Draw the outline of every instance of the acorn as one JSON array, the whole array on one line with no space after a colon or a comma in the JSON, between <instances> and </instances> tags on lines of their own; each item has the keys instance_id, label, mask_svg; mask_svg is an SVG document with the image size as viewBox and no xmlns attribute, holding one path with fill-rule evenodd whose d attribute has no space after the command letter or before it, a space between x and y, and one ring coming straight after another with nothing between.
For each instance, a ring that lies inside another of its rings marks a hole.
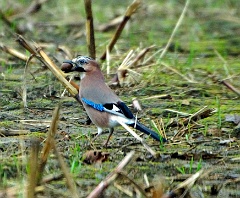
<instances>
[{"instance_id":1,"label":"acorn","mask_svg":"<svg viewBox=\"0 0 240 198\"><path fill-rule=\"evenodd\" d=\"M65 72L66 73L73 71L72 70L73 65L69 63L64 62L61 66L61 70Z\"/></svg>"}]
</instances>

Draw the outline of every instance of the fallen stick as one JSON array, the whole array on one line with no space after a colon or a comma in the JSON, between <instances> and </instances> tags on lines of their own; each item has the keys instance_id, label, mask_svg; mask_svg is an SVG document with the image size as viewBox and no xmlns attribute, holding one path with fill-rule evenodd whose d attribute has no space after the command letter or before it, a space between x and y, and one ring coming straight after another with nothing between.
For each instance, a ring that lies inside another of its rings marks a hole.
<instances>
[{"instance_id":1,"label":"fallen stick","mask_svg":"<svg viewBox=\"0 0 240 198\"><path fill-rule=\"evenodd\" d=\"M214 109L210 109L206 107L208 106L205 106L193 114L189 114L191 115L187 118L182 119L179 123L179 121L174 121L167 125L166 127L169 128L167 127L181 126L185 126L189 124L189 123L193 121L197 121L201 119L203 119L210 116L214 113L215 110Z\"/></svg>"},{"instance_id":2,"label":"fallen stick","mask_svg":"<svg viewBox=\"0 0 240 198\"><path fill-rule=\"evenodd\" d=\"M95 44L94 29L93 19L92 12L92 1L90 0L84 0L86 16L87 20L86 21L86 37L88 49L89 56L94 59L96 58Z\"/></svg>"},{"instance_id":3,"label":"fallen stick","mask_svg":"<svg viewBox=\"0 0 240 198\"><path fill-rule=\"evenodd\" d=\"M32 145L31 152L29 160L29 169L28 180L28 184L25 186L27 187L26 192L26 197L29 198L34 198L35 196L35 189L37 186L37 180L38 168L39 164L38 162L38 158L40 147L40 141L36 139L34 139L31 141Z\"/></svg>"},{"instance_id":4,"label":"fallen stick","mask_svg":"<svg viewBox=\"0 0 240 198\"><path fill-rule=\"evenodd\" d=\"M240 90L239 90L230 83L225 80L221 80L223 81L219 81L229 89L235 93L239 96L240 96Z\"/></svg>"},{"instance_id":5,"label":"fallen stick","mask_svg":"<svg viewBox=\"0 0 240 198\"><path fill-rule=\"evenodd\" d=\"M0 20L2 20L8 27L12 29L14 27L15 32L19 33L20 34L24 32L18 27L16 23L15 23L10 20L9 19L5 14L6 13L2 13L4 12L0 9Z\"/></svg>"},{"instance_id":6,"label":"fallen stick","mask_svg":"<svg viewBox=\"0 0 240 198\"><path fill-rule=\"evenodd\" d=\"M121 121L118 120L119 124L123 126L131 135L142 143L142 144L147 150L148 151L152 154L152 156L156 157L156 152L151 149L144 141L141 137L140 137L127 125Z\"/></svg>"},{"instance_id":7,"label":"fallen stick","mask_svg":"<svg viewBox=\"0 0 240 198\"><path fill-rule=\"evenodd\" d=\"M129 152L124 158L112 172L101 182L100 183L87 197L88 198L95 198L99 197L108 186L119 177L119 172L121 172L124 167L129 164L129 163L133 157L133 156L135 152L133 151Z\"/></svg>"},{"instance_id":8,"label":"fallen stick","mask_svg":"<svg viewBox=\"0 0 240 198\"><path fill-rule=\"evenodd\" d=\"M71 193L71 197L77 198L78 197L79 197L77 190L76 185L73 178L72 177L68 168L63 159L63 158L59 152L58 152L56 144L54 139L57 129L59 119L60 111L60 105L58 105L55 109L53 113L53 116L51 125L49 130L47 139L45 144L42 150L41 163L40 161L38 173L36 178L37 178L38 183L41 183L43 172L49 156L50 151L53 149L54 153L55 154L57 158L64 176L66 179L66 183Z\"/></svg>"},{"instance_id":9,"label":"fallen stick","mask_svg":"<svg viewBox=\"0 0 240 198\"><path fill-rule=\"evenodd\" d=\"M54 149L54 154L55 154L57 158L62 171L64 176L66 180L66 183L68 187L70 192L71 192L71 197L75 198L79 198L79 197L76 185L74 180L71 174L69 169L64 161L63 157L62 156L58 151L54 140L52 143L53 151Z\"/></svg>"},{"instance_id":10,"label":"fallen stick","mask_svg":"<svg viewBox=\"0 0 240 198\"><path fill-rule=\"evenodd\" d=\"M20 52L15 49L8 47L4 45L0 45L0 48L5 52L24 61L27 61L28 59L28 57L24 54Z\"/></svg>"},{"instance_id":11,"label":"fallen stick","mask_svg":"<svg viewBox=\"0 0 240 198\"><path fill-rule=\"evenodd\" d=\"M134 0L132 3L127 9L124 16L122 21L118 27L109 44L108 47L109 52L111 52L111 50L112 50L114 46L121 34L124 28L128 21L139 6L141 2L140 0ZM102 55L100 59L103 60L107 59L106 58L107 49Z\"/></svg>"},{"instance_id":12,"label":"fallen stick","mask_svg":"<svg viewBox=\"0 0 240 198\"><path fill-rule=\"evenodd\" d=\"M27 135L26 134L30 133L30 130L21 130L7 129L0 129L0 135L9 136L23 135Z\"/></svg>"},{"instance_id":13,"label":"fallen stick","mask_svg":"<svg viewBox=\"0 0 240 198\"><path fill-rule=\"evenodd\" d=\"M47 162L48 157L52 148L53 148L53 143L56 132L59 119L60 109L60 105L58 105L55 109L53 113L52 120L47 136L46 141L43 148L41 152L41 156L39 166L37 177L37 183L40 184L43 174L45 166Z\"/></svg>"},{"instance_id":14,"label":"fallen stick","mask_svg":"<svg viewBox=\"0 0 240 198\"><path fill-rule=\"evenodd\" d=\"M66 74L59 68L55 65L43 50L39 47L33 47L23 36L19 35L17 35L17 42L27 50L39 60L46 66L48 67L55 76L64 86L71 95L79 102L81 101L78 98L78 90L74 87L78 87L75 83L71 84L72 81L70 82L67 81L65 77L66 77Z\"/></svg>"}]
</instances>

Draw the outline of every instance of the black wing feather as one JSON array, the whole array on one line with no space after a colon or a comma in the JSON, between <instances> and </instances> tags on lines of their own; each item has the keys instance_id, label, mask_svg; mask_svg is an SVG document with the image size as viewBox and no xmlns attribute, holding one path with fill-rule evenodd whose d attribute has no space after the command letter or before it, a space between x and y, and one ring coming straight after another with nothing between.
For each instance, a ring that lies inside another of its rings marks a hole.
<instances>
[{"instance_id":1,"label":"black wing feather","mask_svg":"<svg viewBox=\"0 0 240 198\"><path fill-rule=\"evenodd\" d=\"M134 116L130 110L124 102L118 102L117 105L121 110L126 117L130 119L133 119L134 117Z\"/></svg>"},{"instance_id":2,"label":"black wing feather","mask_svg":"<svg viewBox=\"0 0 240 198\"><path fill-rule=\"evenodd\" d=\"M130 110L124 102L117 102L117 104L115 103L107 103L103 105L106 109L111 110L115 109L114 108L114 106L115 106L120 110L116 112L122 113L125 116L130 119L133 119L134 117L134 116Z\"/></svg>"}]
</instances>

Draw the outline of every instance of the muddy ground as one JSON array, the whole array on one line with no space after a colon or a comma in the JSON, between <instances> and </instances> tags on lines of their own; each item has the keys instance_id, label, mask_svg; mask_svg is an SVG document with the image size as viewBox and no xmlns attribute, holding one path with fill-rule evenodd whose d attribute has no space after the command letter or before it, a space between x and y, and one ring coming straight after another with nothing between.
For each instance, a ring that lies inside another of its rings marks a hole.
<instances>
[{"instance_id":1,"label":"muddy ground","mask_svg":"<svg viewBox=\"0 0 240 198\"><path fill-rule=\"evenodd\" d=\"M194 185L188 187L185 197L240 197L240 161L239 140L240 136L239 67L240 42L239 35L239 1L229 0L221 3L217 1L191 2L185 17L166 55L160 60L160 53L154 54L165 46L184 7L184 1L178 2L168 1L143 3L130 21L112 53L110 61L110 74L107 76L106 61L102 61L102 70L106 77L106 82L110 82L118 67L132 48L136 57L143 48L155 45L145 56L133 70L142 76L130 75L124 80L125 86L110 86L126 103L136 113L131 104L133 98L137 98L143 110L138 113L138 119L150 128L154 128L154 122L160 131L165 131L168 142L163 144L137 132L157 154L155 158L144 148L142 144L121 127L116 128L107 148L102 147L108 135L107 131L94 142L90 144L97 131L95 126L86 122L87 116L81 105L67 93L62 96L64 88L48 69L35 58L29 65L26 74L24 74L26 62L9 54L5 50L1 50L0 82L0 197L10 197L10 193L17 197L24 197L29 173L29 154L34 140L39 140L41 148L44 146L51 122L54 108L61 102L61 108L57 132L55 139L58 150L62 155L76 184L79 197L86 197L118 164L129 152L136 151L133 159L123 170L123 174L104 191L103 197L128 197L136 192L133 181L148 193L150 186L154 186L166 193L171 191L179 184L198 171L203 170ZM79 54L88 55L85 39L85 17L83 4L68 0L63 2L48 1L35 13L17 19L12 16L29 5L29 1L4 3L3 13L23 29L22 35L28 39L43 47L43 49L59 67L64 59L73 57ZM111 1L106 5L103 1L94 2L97 60L103 52L115 29L104 32L99 30L100 25L105 24L117 15L122 14L131 1L122 2L117 6ZM37 194L38 197L71 197L56 156L51 152L45 168L43 178L55 175L56 179L41 184L41 188ZM30 56L15 40L15 27L9 27L2 19L1 36L1 45L13 48L26 55ZM90 150L95 150L104 156L91 164L83 162L83 154ZM27 87L27 107L22 103L23 91ZM204 113L192 118L201 109ZM175 192L179 198L184 190ZM142 65L146 59L152 56L151 60ZM73 80L78 83L80 79L76 76ZM66 56L68 50L71 57Z\"/></svg>"}]
</instances>

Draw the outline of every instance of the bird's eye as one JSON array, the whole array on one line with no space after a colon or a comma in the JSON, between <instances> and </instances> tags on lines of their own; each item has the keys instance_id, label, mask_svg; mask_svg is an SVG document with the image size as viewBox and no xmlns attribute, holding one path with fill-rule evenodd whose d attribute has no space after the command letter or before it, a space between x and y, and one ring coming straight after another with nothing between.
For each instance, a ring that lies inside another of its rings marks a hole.
<instances>
[{"instance_id":1,"label":"bird's eye","mask_svg":"<svg viewBox=\"0 0 240 198\"><path fill-rule=\"evenodd\" d=\"M80 64L82 65L88 63L86 61L82 59L81 61L80 59Z\"/></svg>"}]
</instances>

